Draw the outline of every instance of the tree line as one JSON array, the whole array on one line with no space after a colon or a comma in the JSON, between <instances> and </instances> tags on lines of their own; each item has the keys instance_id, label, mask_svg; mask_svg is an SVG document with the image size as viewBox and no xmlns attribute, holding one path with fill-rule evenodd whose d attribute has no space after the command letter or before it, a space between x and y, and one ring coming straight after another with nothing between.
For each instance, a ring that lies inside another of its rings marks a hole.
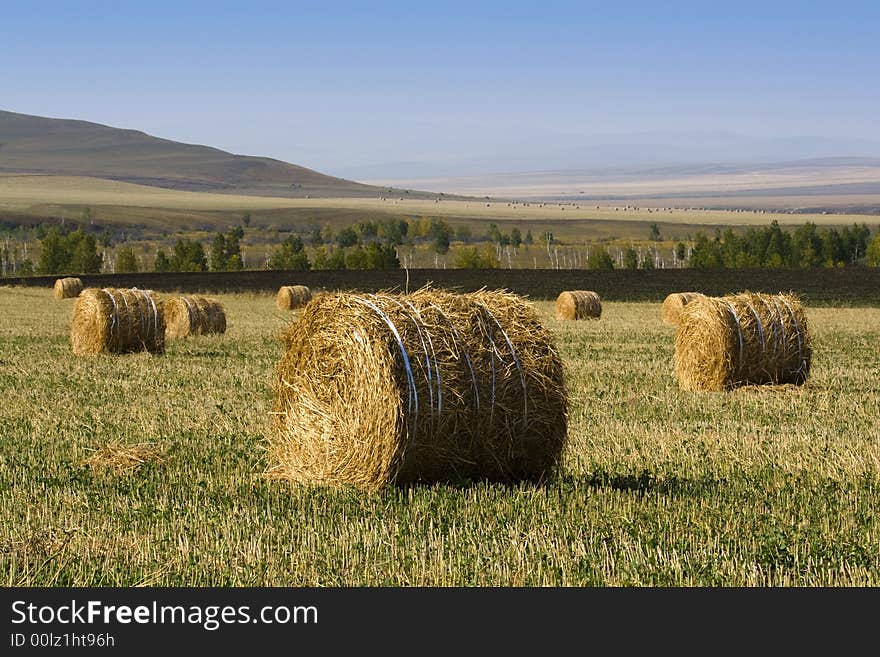
<instances>
[{"instance_id":1,"label":"tree line","mask_svg":"<svg viewBox=\"0 0 880 657\"><path fill-rule=\"evenodd\" d=\"M785 231L774 220L769 226L749 229L740 235L729 229L717 232L713 239L701 232L696 235L689 260L690 267L705 269L730 268L787 268L840 267L864 262L870 266L880 266L880 233L871 241L870 232L866 224L854 224L839 231L835 227L820 228L810 221L790 231Z\"/></svg>"},{"instance_id":2,"label":"tree line","mask_svg":"<svg viewBox=\"0 0 880 657\"><path fill-rule=\"evenodd\" d=\"M455 268L496 268L503 253L536 243L550 251L551 245L559 243L548 230L534 239L530 230L524 234L515 226L506 233L490 222L485 234L475 237L467 225L453 228L443 219L425 217L411 220L394 218L381 221L362 221L337 229L313 227L301 235L290 234L271 251L262 266L269 269L385 269L401 267L396 248L402 245L423 244L436 254L448 254L453 239L463 243L455 250ZM812 221L786 231L774 220L770 225L739 231L717 229L713 238L703 232L672 247L674 264L701 269L839 267L857 264L880 267L880 233L872 237L866 223L842 227L818 227ZM37 261L22 257L16 246L0 245L0 264L8 276L13 270L20 275L43 274L94 273L109 269L121 273L136 272L143 267L130 243L119 246L112 261L107 256L105 236L72 228L38 226L41 246ZM237 271L245 267L241 244L245 234L243 226L236 226L225 232L216 233L207 252L201 241L180 237L170 249L159 246L152 261L153 271L162 272ZM614 258L604 244L591 244L579 265L588 269L651 269L661 263L654 246L646 254L632 246L618 249ZM654 243L661 238L655 223L649 236Z\"/></svg>"}]
</instances>

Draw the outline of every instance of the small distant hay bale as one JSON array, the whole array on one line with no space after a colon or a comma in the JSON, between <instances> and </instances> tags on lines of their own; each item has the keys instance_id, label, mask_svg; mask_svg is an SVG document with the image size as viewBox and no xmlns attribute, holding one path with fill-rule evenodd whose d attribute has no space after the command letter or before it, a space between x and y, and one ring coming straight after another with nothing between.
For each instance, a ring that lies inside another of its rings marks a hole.
<instances>
[{"instance_id":1,"label":"small distant hay bale","mask_svg":"<svg viewBox=\"0 0 880 657\"><path fill-rule=\"evenodd\" d=\"M678 326L680 313L686 305L693 300L706 295L696 292L682 292L680 293L673 293L668 295L663 302L661 312L662 323L675 326Z\"/></svg>"},{"instance_id":2,"label":"small distant hay bale","mask_svg":"<svg viewBox=\"0 0 880 657\"><path fill-rule=\"evenodd\" d=\"M219 300L198 296L181 296L164 300L163 304L166 339L174 339L200 335L218 334L225 333L227 326L225 310Z\"/></svg>"},{"instance_id":3,"label":"small distant hay bale","mask_svg":"<svg viewBox=\"0 0 880 657\"><path fill-rule=\"evenodd\" d=\"M595 319L601 317L602 307L600 295L593 291L576 290L561 292L555 301L555 315L558 320L565 320Z\"/></svg>"},{"instance_id":4,"label":"small distant hay bale","mask_svg":"<svg viewBox=\"0 0 880 657\"><path fill-rule=\"evenodd\" d=\"M161 301L148 291L136 289L88 288L82 292L75 302L71 325L71 341L74 355L87 355L105 353L118 354L146 350L152 353L162 353L164 349L165 332L164 315Z\"/></svg>"},{"instance_id":5,"label":"small distant hay bale","mask_svg":"<svg viewBox=\"0 0 880 657\"><path fill-rule=\"evenodd\" d=\"M54 297L59 300L78 297L84 288L80 278L73 277L59 278L55 281L53 291Z\"/></svg>"},{"instance_id":6,"label":"small distant hay bale","mask_svg":"<svg viewBox=\"0 0 880 657\"><path fill-rule=\"evenodd\" d=\"M369 492L391 484L477 479L496 481L542 481L556 471L567 434L567 405L562 362L549 332L541 325L535 309L522 298L511 293L482 291L464 294L425 288L408 295L327 293L309 303L283 335L284 353L276 372L275 427L269 442L269 477L330 486L351 485Z\"/></svg>"},{"instance_id":7,"label":"small distant hay bale","mask_svg":"<svg viewBox=\"0 0 880 657\"><path fill-rule=\"evenodd\" d=\"M750 384L803 384L808 377L811 359L811 343L805 311L797 297L784 294L770 295L746 292L735 295L697 298L688 303L681 312L675 340L675 368L680 388L693 391L720 391Z\"/></svg>"},{"instance_id":8,"label":"small distant hay bale","mask_svg":"<svg viewBox=\"0 0 880 657\"><path fill-rule=\"evenodd\" d=\"M302 285L294 285L292 286L284 286L280 287L276 296L276 305L279 310L291 310L300 308L306 305L312 298L311 290L306 286Z\"/></svg>"}]
</instances>

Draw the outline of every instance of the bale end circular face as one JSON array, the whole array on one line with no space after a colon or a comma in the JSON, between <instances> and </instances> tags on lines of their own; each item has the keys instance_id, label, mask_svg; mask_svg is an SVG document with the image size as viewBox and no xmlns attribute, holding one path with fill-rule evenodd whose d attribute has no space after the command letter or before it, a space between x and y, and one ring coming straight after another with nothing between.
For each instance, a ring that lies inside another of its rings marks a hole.
<instances>
[{"instance_id":1,"label":"bale end circular face","mask_svg":"<svg viewBox=\"0 0 880 657\"><path fill-rule=\"evenodd\" d=\"M664 299L661 310L661 321L665 324L673 326L677 326L679 322L679 318L684 307L690 302L705 295L697 292L683 292L681 293L674 293L670 294Z\"/></svg>"}]
</instances>

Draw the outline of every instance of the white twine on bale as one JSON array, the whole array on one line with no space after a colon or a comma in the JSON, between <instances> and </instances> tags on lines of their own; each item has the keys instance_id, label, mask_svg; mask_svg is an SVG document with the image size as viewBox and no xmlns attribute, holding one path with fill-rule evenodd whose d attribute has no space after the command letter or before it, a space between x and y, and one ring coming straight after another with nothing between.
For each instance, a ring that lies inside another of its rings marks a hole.
<instances>
[{"instance_id":1,"label":"white twine on bale","mask_svg":"<svg viewBox=\"0 0 880 657\"><path fill-rule=\"evenodd\" d=\"M190 330L192 330L195 322L194 312L190 302L186 296L182 296L181 298L185 303L187 307L190 324Z\"/></svg>"},{"instance_id":2,"label":"white twine on bale","mask_svg":"<svg viewBox=\"0 0 880 657\"><path fill-rule=\"evenodd\" d=\"M528 403L527 400L527 388L522 369L515 349L509 337L498 320L485 305L479 304L483 309L492 319L498 327L506 341L511 353L515 365L519 375L523 391L524 410L523 423L525 424L527 420ZM493 377L493 404L494 402L494 379ZM493 348L494 350L494 341Z\"/></svg>"},{"instance_id":3,"label":"white twine on bale","mask_svg":"<svg viewBox=\"0 0 880 657\"><path fill-rule=\"evenodd\" d=\"M773 351L775 355L779 351L780 343L780 327L784 334L784 328L782 325L781 316L781 312L779 312L778 305L776 307L777 311L776 316L765 297L761 296L760 299L766 309L771 320L771 325L773 332Z\"/></svg>"},{"instance_id":4,"label":"white twine on bale","mask_svg":"<svg viewBox=\"0 0 880 657\"><path fill-rule=\"evenodd\" d=\"M480 406L479 395L479 391L475 371L473 365L466 348L462 348L463 341L460 334L454 325L440 308L434 304L431 304L430 307L436 310L439 315L445 320L451 329L455 338L457 347L464 357L469 369L473 386L476 410L479 411Z\"/></svg>"},{"instance_id":5,"label":"white twine on bale","mask_svg":"<svg viewBox=\"0 0 880 657\"><path fill-rule=\"evenodd\" d=\"M742 331L739 319L736 312L735 308L730 301L726 301L733 316L737 327L738 336L739 340L739 368L742 369L743 362L743 350L744 344Z\"/></svg>"},{"instance_id":6,"label":"white twine on bale","mask_svg":"<svg viewBox=\"0 0 880 657\"><path fill-rule=\"evenodd\" d=\"M745 301L746 306L750 309L756 321L759 333L759 337L761 342L762 353L766 351L764 333L762 324L759 316L755 309L749 301Z\"/></svg>"},{"instance_id":7,"label":"white twine on bale","mask_svg":"<svg viewBox=\"0 0 880 657\"><path fill-rule=\"evenodd\" d=\"M781 332L781 340L784 348L785 343L787 339L784 323L782 317L782 312L776 299L774 299L774 304L776 308L778 315L780 324Z\"/></svg>"},{"instance_id":8,"label":"white twine on bale","mask_svg":"<svg viewBox=\"0 0 880 657\"><path fill-rule=\"evenodd\" d=\"M440 373L440 369L430 331L426 328L425 333L427 337L434 363L434 368L433 368L437 383L438 413L442 413L442 383ZM421 323L424 321L420 312L409 300L407 303L416 315ZM430 386L430 365L426 349L426 363L429 367L428 368L429 388Z\"/></svg>"},{"instance_id":9,"label":"white twine on bale","mask_svg":"<svg viewBox=\"0 0 880 657\"><path fill-rule=\"evenodd\" d=\"M113 306L113 314L111 318L110 338L113 340L113 334L116 327L118 323L118 307L116 303L115 299L112 293L108 288L104 288L102 291L107 295L111 302Z\"/></svg>"},{"instance_id":10,"label":"white twine on bale","mask_svg":"<svg viewBox=\"0 0 880 657\"><path fill-rule=\"evenodd\" d=\"M411 366L409 357L400 335L392 320L376 305L364 298L355 297L355 301L362 304L374 311L387 325L396 339L402 356L407 374L408 392L408 429L411 433L413 438L415 437L415 423L412 418L418 414L418 395Z\"/></svg>"},{"instance_id":11,"label":"white twine on bale","mask_svg":"<svg viewBox=\"0 0 880 657\"><path fill-rule=\"evenodd\" d=\"M153 335L154 343L158 337L158 311L154 300L151 295L144 291L140 291L149 302L152 307L154 330Z\"/></svg>"},{"instance_id":12,"label":"white twine on bale","mask_svg":"<svg viewBox=\"0 0 880 657\"><path fill-rule=\"evenodd\" d=\"M403 312L406 317L411 320L415 327L425 355L426 379L429 395L429 414L433 420L434 409L433 398L434 400L432 374L430 360L430 356L427 345L425 341L420 323L421 317L417 319L410 315L407 310L401 302L395 299L391 299ZM368 295L375 300L379 300L375 295ZM413 308L417 315L417 311Z\"/></svg>"},{"instance_id":13,"label":"white twine on bale","mask_svg":"<svg viewBox=\"0 0 880 657\"><path fill-rule=\"evenodd\" d=\"M795 326L796 334L797 332L798 352L798 358L801 364L795 372L797 374L802 374L806 366L806 359L803 358L802 348L801 331L795 314L791 306L784 297L780 297L782 301L788 309L790 313Z\"/></svg>"}]
</instances>

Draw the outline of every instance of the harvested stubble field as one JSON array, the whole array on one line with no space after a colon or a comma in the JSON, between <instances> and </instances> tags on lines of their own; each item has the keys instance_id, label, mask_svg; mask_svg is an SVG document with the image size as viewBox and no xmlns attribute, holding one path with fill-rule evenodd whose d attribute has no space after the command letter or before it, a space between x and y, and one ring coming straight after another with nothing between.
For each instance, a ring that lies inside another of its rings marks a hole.
<instances>
[{"instance_id":1,"label":"harvested stubble field","mask_svg":"<svg viewBox=\"0 0 880 657\"><path fill-rule=\"evenodd\" d=\"M370 497L353 491L296 488L262 477L279 332L290 315L276 310L270 294L219 294L229 316L228 334L170 342L165 356L73 357L68 336L71 302L54 301L49 290L0 288L0 570L3 585L744 585L879 585L880 569L880 308L809 308L814 354L812 377L804 388L744 389L728 394L680 392L672 375L673 331L660 322L660 304L608 302L599 321L561 322L552 319L552 301L537 303L548 326L556 336L566 365L571 406L569 447L562 476L545 487L465 484L390 489Z\"/></svg>"}]
</instances>

